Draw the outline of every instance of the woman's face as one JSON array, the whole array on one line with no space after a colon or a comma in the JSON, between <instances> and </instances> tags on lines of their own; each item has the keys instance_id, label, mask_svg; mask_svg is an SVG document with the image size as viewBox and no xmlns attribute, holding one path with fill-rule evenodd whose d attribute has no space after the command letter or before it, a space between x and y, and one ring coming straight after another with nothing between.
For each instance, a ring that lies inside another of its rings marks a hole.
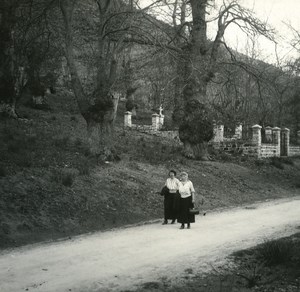
<instances>
[{"instance_id":1,"label":"woman's face","mask_svg":"<svg viewBox=\"0 0 300 292\"><path fill-rule=\"evenodd\" d=\"M175 176L176 175L172 172L169 173L170 178L174 178Z\"/></svg>"},{"instance_id":2,"label":"woman's face","mask_svg":"<svg viewBox=\"0 0 300 292\"><path fill-rule=\"evenodd\" d=\"M185 173L184 175L181 175L181 180L183 181L187 181L188 177Z\"/></svg>"}]
</instances>

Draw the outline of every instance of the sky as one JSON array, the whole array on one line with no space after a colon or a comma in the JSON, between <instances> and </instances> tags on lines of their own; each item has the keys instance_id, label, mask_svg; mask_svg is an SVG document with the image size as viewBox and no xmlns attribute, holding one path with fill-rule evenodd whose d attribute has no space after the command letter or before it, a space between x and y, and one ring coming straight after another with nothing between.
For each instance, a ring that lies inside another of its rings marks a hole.
<instances>
[{"instance_id":1,"label":"sky","mask_svg":"<svg viewBox=\"0 0 300 292\"><path fill-rule=\"evenodd\" d=\"M277 32L277 43L276 50L278 58L276 56L275 49L275 45L262 37L259 37L256 43L256 47L258 58L271 63L283 62L285 60L291 58L295 58L299 55L292 48L290 45L293 36L292 32L285 23L289 23L296 29L300 30L300 0L240 0L240 3L244 6L250 9L255 13L257 17L263 21L267 21ZM231 47L243 53L246 53L246 48L247 38L240 30L232 26L228 28L224 38ZM140 0L144 5L153 1L154 0ZM213 37L213 27L209 31L210 36ZM221 0L217 0L217 2L221 2Z\"/></svg>"},{"instance_id":2,"label":"sky","mask_svg":"<svg viewBox=\"0 0 300 292\"><path fill-rule=\"evenodd\" d=\"M293 34L291 30L285 23L289 23L296 29L300 30L300 22L299 18L300 8L300 0L240 0L247 8L253 9L258 18L264 21L267 21L269 25L275 28L278 34L277 39L278 43L277 48L277 52L280 59L287 59L291 57L297 57L298 54L294 51L290 45L290 41L293 39ZM276 63L277 59L274 49L274 44L271 43L260 37L259 42L259 48L261 52L261 59L267 58L266 59Z\"/></svg>"}]
</instances>

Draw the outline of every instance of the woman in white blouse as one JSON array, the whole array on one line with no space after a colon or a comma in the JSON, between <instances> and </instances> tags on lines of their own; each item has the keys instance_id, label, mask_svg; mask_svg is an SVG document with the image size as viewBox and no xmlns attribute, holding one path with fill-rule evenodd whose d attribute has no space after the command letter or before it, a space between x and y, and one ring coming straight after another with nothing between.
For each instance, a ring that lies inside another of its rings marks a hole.
<instances>
[{"instance_id":1,"label":"woman in white blouse","mask_svg":"<svg viewBox=\"0 0 300 292\"><path fill-rule=\"evenodd\" d=\"M168 193L165 194L164 199L164 221L162 224L164 225L168 223L168 219L172 219L171 224L174 224L177 218L176 205L175 207L176 201L176 196L178 193L180 182L176 177L176 171L170 169L169 173L169 177L166 181L165 185L168 189Z\"/></svg>"},{"instance_id":2,"label":"woman in white blouse","mask_svg":"<svg viewBox=\"0 0 300 292\"><path fill-rule=\"evenodd\" d=\"M195 215L191 214L190 215L189 209L194 207L195 199L195 191L193 185L193 183L188 179L188 175L185 171L180 174L180 187L179 185L180 200L178 218L178 222L182 224L181 225L180 229L184 229L186 223L189 230L190 226L190 223L194 223L195 221Z\"/></svg>"}]
</instances>

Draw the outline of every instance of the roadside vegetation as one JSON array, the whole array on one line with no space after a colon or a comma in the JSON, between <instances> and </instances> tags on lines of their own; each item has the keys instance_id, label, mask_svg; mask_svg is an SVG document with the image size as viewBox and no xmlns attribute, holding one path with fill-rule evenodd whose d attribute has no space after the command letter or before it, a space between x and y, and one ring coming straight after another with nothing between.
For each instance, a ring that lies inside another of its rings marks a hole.
<instances>
[{"instance_id":1,"label":"roadside vegetation","mask_svg":"<svg viewBox=\"0 0 300 292\"><path fill-rule=\"evenodd\" d=\"M166 278L159 282L151 282L145 283L137 288L137 290L127 290L127 292L139 291L144 292L150 291L165 292L173 291L192 292L249 292L253 291L266 292L300 292L300 232L295 235L277 240L267 240L263 243L253 248L236 252L227 258L227 264L217 267L213 267L210 272L201 275L194 273L193 268L187 269L182 278L178 280L176 285L172 285Z\"/></svg>"}]
</instances>

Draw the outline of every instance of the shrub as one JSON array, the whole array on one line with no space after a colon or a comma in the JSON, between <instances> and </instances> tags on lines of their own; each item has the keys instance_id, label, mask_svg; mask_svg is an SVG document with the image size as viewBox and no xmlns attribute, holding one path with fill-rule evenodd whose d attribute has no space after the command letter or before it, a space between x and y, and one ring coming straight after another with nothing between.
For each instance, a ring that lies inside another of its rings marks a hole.
<instances>
[{"instance_id":1,"label":"shrub","mask_svg":"<svg viewBox=\"0 0 300 292\"><path fill-rule=\"evenodd\" d=\"M88 159L83 159L85 160L80 160L77 164L76 168L78 169L80 175L89 175L90 173L90 168Z\"/></svg>"},{"instance_id":2,"label":"shrub","mask_svg":"<svg viewBox=\"0 0 300 292\"><path fill-rule=\"evenodd\" d=\"M62 184L69 187L72 186L73 183L75 179L75 172L69 169L56 169L52 170L52 176L51 174L52 181L56 182L57 183Z\"/></svg>"},{"instance_id":3,"label":"shrub","mask_svg":"<svg viewBox=\"0 0 300 292\"><path fill-rule=\"evenodd\" d=\"M254 162L256 166L264 166L266 163L264 159L256 159Z\"/></svg>"},{"instance_id":4,"label":"shrub","mask_svg":"<svg viewBox=\"0 0 300 292\"><path fill-rule=\"evenodd\" d=\"M65 186L71 187L74 181L74 176L70 173L64 173L62 179L62 184Z\"/></svg>"},{"instance_id":5,"label":"shrub","mask_svg":"<svg viewBox=\"0 0 300 292\"><path fill-rule=\"evenodd\" d=\"M294 161L289 157L282 157L281 159L282 163L292 165L294 165Z\"/></svg>"},{"instance_id":6,"label":"shrub","mask_svg":"<svg viewBox=\"0 0 300 292\"><path fill-rule=\"evenodd\" d=\"M260 264L254 263L250 263L245 266L239 269L237 275L245 280L247 284L246 285L247 288L252 288L258 284L261 279L261 272L263 268L263 264L261 262Z\"/></svg>"},{"instance_id":7,"label":"shrub","mask_svg":"<svg viewBox=\"0 0 300 292\"><path fill-rule=\"evenodd\" d=\"M286 262L289 261L292 255L293 249L294 244L291 242L279 240L275 241L267 241L262 244L259 250L259 253L261 257L265 262L268 266L281 264Z\"/></svg>"},{"instance_id":8,"label":"shrub","mask_svg":"<svg viewBox=\"0 0 300 292\"><path fill-rule=\"evenodd\" d=\"M170 161L175 159L179 151L178 147L172 145L168 145L162 144L157 141L157 142L149 144L150 143L142 142L139 146L137 150L138 150L138 155L143 158L151 164L158 164L170 162Z\"/></svg>"},{"instance_id":9,"label":"shrub","mask_svg":"<svg viewBox=\"0 0 300 292\"><path fill-rule=\"evenodd\" d=\"M83 148L83 153L85 157L89 157L92 156L92 152L88 146L84 147Z\"/></svg>"},{"instance_id":10,"label":"shrub","mask_svg":"<svg viewBox=\"0 0 300 292\"><path fill-rule=\"evenodd\" d=\"M6 175L6 169L2 166L0 166L0 177L5 177Z\"/></svg>"},{"instance_id":11,"label":"shrub","mask_svg":"<svg viewBox=\"0 0 300 292\"><path fill-rule=\"evenodd\" d=\"M271 165L272 165L277 168L280 169L284 169L284 166L280 158L276 157L272 157L271 160Z\"/></svg>"},{"instance_id":12,"label":"shrub","mask_svg":"<svg viewBox=\"0 0 300 292\"><path fill-rule=\"evenodd\" d=\"M188 102L184 111L190 114L186 115L180 123L179 130L179 137L182 142L188 141L192 145L197 145L197 144L210 141L213 137L213 122L212 118L208 109L205 105L198 102L194 100Z\"/></svg>"},{"instance_id":13,"label":"shrub","mask_svg":"<svg viewBox=\"0 0 300 292\"><path fill-rule=\"evenodd\" d=\"M16 153L20 152L20 151L22 148L22 143L19 143L21 142L17 140L14 140L10 141L7 145L7 151L11 153Z\"/></svg>"},{"instance_id":14,"label":"shrub","mask_svg":"<svg viewBox=\"0 0 300 292\"><path fill-rule=\"evenodd\" d=\"M4 136L5 140L14 140L15 134L10 127L4 127L2 132L3 134L3 138Z\"/></svg>"},{"instance_id":15,"label":"shrub","mask_svg":"<svg viewBox=\"0 0 300 292\"><path fill-rule=\"evenodd\" d=\"M16 164L21 167L31 167L32 165L32 158L30 154L26 152L21 152L16 156L15 160Z\"/></svg>"},{"instance_id":16,"label":"shrub","mask_svg":"<svg viewBox=\"0 0 300 292\"><path fill-rule=\"evenodd\" d=\"M69 137L67 136L63 136L65 137L57 137L53 139L53 142L56 147L64 149L68 144L69 140Z\"/></svg>"}]
</instances>

